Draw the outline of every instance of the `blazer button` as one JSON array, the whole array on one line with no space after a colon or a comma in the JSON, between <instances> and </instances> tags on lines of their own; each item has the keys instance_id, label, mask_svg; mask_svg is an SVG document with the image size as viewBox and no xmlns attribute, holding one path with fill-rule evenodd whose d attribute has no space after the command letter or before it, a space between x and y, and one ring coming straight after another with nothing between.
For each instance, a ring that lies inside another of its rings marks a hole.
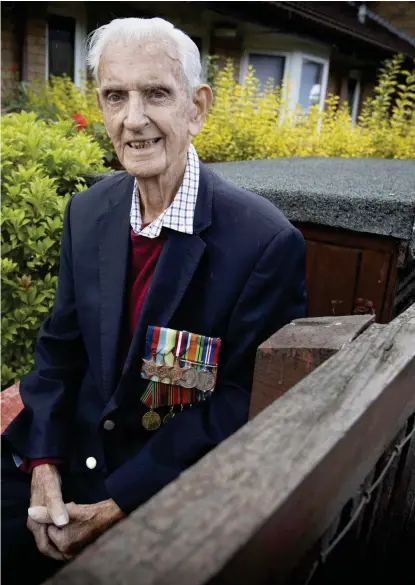
<instances>
[{"instance_id":1,"label":"blazer button","mask_svg":"<svg viewBox=\"0 0 415 585\"><path fill-rule=\"evenodd\" d=\"M86 460L86 466L91 470L95 469L97 462L95 458L93 457L88 457Z\"/></svg>"},{"instance_id":2,"label":"blazer button","mask_svg":"<svg viewBox=\"0 0 415 585\"><path fill-rule=\"evenodd\" d=\"M114 429L115 428L115 424L114 421L108 419L107 421L106 419L103 425L103 428L108 431L110 431Z\"/></svg>"}]
</instances>

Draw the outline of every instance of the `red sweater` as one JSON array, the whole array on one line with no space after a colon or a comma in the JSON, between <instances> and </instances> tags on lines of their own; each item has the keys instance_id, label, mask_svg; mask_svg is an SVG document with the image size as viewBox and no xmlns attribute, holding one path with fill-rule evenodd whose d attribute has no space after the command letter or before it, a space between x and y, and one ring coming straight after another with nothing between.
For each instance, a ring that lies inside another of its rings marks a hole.
<instances>
[{"instance_id":1,"label":"red sweater","mask_svg":"<svg viewBox=\"0 0 415 585\"><path fill-rule=\"evenodd\" d=\"M158 260L164 244L167 238L166 234L162 231L159 237L152 239L138 235L131 229L130 236L130 255L128 277L128 292L127 307L128 325L126 337L122 342L124 358L126 357L150 283ZM21 466L21 470L29 473L38 465L47 463L52 464L58 464L63 462L55 458L42 458L44 459L24 460Z\"/></svg>"}]
</instances>

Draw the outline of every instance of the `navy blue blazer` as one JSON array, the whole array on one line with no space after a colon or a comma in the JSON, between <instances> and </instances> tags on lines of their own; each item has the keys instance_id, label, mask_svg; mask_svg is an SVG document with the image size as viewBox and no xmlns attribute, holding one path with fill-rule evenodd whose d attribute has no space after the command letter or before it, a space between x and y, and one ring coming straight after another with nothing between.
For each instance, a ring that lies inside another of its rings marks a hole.
<instances>
[{"instance_id":1,"label":"navy blue blazer","mask_svg":"<svg viewBox=\"0 0 415 585\"><path fill-rule=\"evenodd\" d=\"M130 226L129 216L134 179L125 172L106 179L70 199L65 212L58 286L53 310L39 331L35 354L35 369L21 380L21 393L24 409L4 433L17 453L28 458L60 457L66 460L70 472L102 473L110 496L127 513L145 501L247 421L255 355L258 345L286 323L306 315L305 270L305 247L303 237L274 205L257 195L240 189L219 177L201 163L193 236L170 230L156 268L123 370L118 367L125 312ZM146 330L152 324L222 338L217 385L211 399L185 411L155 432L145 430L140 422L147 408L139 401L147 383L140 376ZM98 463L94 471L86 468L87 457L94 457ZM107 431L103 425L109 419L116 425Z\"/></svg>"}]
</instances>

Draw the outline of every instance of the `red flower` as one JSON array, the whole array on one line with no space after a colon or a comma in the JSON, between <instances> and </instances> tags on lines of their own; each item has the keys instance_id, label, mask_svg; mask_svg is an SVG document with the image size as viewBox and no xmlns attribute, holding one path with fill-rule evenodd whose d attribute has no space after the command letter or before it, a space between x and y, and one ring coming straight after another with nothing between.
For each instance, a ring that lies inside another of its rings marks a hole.
<instances>
[{"instance_id":1,"label":"red flower","mask_svg":"<svg viewBox=\"0 0 415 585\"><path fill-rule=\"evenodd\" d=\"M11 71L13 72L17 72L18 70L18 66L15 64L14 63L11 67Z\"/></svg>"},{"instance_id":2,"label":"red flower","mask_svg":"<svg viewBox=\"0 0 415 585\"><path fill-rule=\"evenodd\" d=\"M81 114L74 113L72 117L76 123L77 124L76 127L78 131L83 130L87 125L87 121L85 117Z\"/></svg>"}]
</instances>

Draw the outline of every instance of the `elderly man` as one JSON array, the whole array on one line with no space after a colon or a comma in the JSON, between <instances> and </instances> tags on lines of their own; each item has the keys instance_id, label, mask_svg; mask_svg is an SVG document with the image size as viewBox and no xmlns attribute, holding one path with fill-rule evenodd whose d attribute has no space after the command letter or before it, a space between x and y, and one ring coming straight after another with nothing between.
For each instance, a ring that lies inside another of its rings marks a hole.
<instances>
[{"instance_id":1,"label":"elderly man","mask_svg":"<svg viewBox=\"0 0 415 585\"><path fill-rule=\"evenodd\" d=\"M110 22L93 33L89 47L89 63L98 83L97 97L110 138L126 171L104 180L70 199L65 212L58 287L52 313L38 332L35 369L20 382L24 409L3 436L3 583L19 582L27 569L31 585L40 582L115 523L135 509L247 421L256 347L285 323L305 315L304 241L301 235L272 204L219 178L200 162L190 139L200 131L212 101L212 90L201 82L200 56L193 41L165 20L129 18Z\"/></svg>"}]
</instances>

